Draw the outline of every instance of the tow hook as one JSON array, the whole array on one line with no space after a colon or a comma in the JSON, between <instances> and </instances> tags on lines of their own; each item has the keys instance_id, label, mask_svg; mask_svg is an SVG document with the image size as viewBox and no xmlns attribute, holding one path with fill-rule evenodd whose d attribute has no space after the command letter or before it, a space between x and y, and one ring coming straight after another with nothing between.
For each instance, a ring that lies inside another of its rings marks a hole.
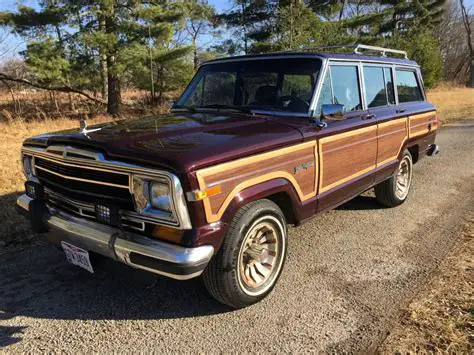
<instances>
[{"instance_id":1,"label":"tow hook","mask_svg":"<svg viewBox=\"0 0 474 355\"><path fill-rule=\"evenodd\" d=\"M439 146L436 144L430 144L427 149L427 155L430 156L436 156L439 152Z\"/></svg>"}]
</instances>

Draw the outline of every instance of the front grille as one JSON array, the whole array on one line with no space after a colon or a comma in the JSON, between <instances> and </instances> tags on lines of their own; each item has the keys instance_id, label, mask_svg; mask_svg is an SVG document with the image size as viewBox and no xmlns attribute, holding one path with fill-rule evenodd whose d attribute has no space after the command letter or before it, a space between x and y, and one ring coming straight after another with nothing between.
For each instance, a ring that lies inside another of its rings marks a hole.
<instances>
[{"instance_id":1,"label":"front grille","mask_svg":"<svg viewBox=\"0 0 474 355\"><path fill-rule=\"evenodd\" d=\"M35 166L40 170L45 171L45 169L50 172L78 179L88 180L121 186L129 188L129 175L92 169L68 165L63 165L53 161L40 158L35 158Z\"/></svg>"},{"instance_id":2,"label":"front grille","mask_svg":"<svg viewBox=\"0 0 474 355\"><path fill-rule=\"evenodd\" d=\"M51 160L35 157L35 165L36 175L42 184L48 189L62 195L75 200L91 203L96 203L100 201L108 201L118 205L119 208L127 210L133 210L133 204L132 197L129 190L129 174L116 172L91 169L75 165L75 166L64 164Z\"/></svg>"}]
</instances>

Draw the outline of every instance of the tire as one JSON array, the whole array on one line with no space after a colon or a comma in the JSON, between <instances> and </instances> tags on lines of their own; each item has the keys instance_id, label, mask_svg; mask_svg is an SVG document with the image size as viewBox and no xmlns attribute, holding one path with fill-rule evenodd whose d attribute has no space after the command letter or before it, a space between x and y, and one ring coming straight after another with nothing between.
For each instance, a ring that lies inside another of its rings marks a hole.
<instances>
[{"instance_id":1,"label":"tire","mask_svg":"<svg viewBox=\"0 0 474 355\"><path fill-rule=\"evenodd\" d=\"M236 309L249 306L265 298L273 289L282 271L287 253L287 232L285 218L280 208L272 201L264 199L250 203L238 210L231 223L229 230L217 255L213 258L204 272L203 277L205 285L209 293L219 302Z\"/></svg>"},{"instance_id":2,"label":"tire","mask_svg":"<svg viewBox=\"0 0 474 355\"><path fill-rule=\"evenodd\" d=\"M375 193L377 201L383 206L394 207L402 204L407 198L409 194L413 172L413 162L412 157L409 151L405 150L394 174L388 179L375 186Z\"/></svg>"}]
</instances>

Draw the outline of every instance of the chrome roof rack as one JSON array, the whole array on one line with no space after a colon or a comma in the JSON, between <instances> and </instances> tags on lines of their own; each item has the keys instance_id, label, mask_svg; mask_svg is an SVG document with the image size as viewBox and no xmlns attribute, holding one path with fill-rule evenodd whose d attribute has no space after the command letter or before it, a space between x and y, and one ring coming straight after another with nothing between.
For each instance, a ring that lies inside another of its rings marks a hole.
<instances>
[{"instance_id":1,"label":"chrome roof rack","mask_svg":"<svg viewBox=\"0 0 474 355\"><path fill-rule=\"evenodd\" d=\"M338 50L351 50L353 54L363 55L362 52L377 53L381 54L383 57L387 57L387 54L395 54L402 55L405 59L409 59L406 51L399 50L369 45L358 44L356 45L344 45L330 46L312 47L296 49L286 50L274 52L271 53L281 53L304 52L312 52Z\"/></svg>"},{"instance_id":2,"label":"chrome roof rack","mask_svg":"<svg viewBox=\"0 0 474 355\"><path fill-rule=\"evenodd\" d=\"M406 51L399 50L386 48L382 47L365 45L361 44L358 44L354 49L354 54L364 54L360 52L361 50L371 52L377 52L382 54L382 56L386 57L388 52L389 53L403 55L405 59L409 59Z\"/></svg>"}]
</instances>

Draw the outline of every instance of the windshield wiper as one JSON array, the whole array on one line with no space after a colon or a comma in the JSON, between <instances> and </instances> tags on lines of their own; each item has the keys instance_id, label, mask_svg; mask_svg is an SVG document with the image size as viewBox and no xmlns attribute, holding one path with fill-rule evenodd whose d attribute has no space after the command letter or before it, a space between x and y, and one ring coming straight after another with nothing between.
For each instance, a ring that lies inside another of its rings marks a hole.
<instances>
[{"instance_id":1,"label":"windshield wiper","mask_svg":"<svg viewBox=\"0 0 474 355\"><path fill-rule=\"evenodd\" d=\"M196 113L197 111L195 106L178 105L175 105L175 106L170 109L172 110L177 109L182 110L186 110L193 113Z\"/></svg>"},{"instance_id":2,"label":"windshield wiper","mask_svg":"<svg viewBox=\"0 0 474 355\"><path fill-rule=\"evenodd\" d=\"M204 109L208 108L221 109L226 109L233 110L241 112L248 114L252 114L253 113L251 109L247 107L238 106L221 104L207 104L209 105L198 106L194 108L199 109Z\"/></svg>"}]
</instances>

